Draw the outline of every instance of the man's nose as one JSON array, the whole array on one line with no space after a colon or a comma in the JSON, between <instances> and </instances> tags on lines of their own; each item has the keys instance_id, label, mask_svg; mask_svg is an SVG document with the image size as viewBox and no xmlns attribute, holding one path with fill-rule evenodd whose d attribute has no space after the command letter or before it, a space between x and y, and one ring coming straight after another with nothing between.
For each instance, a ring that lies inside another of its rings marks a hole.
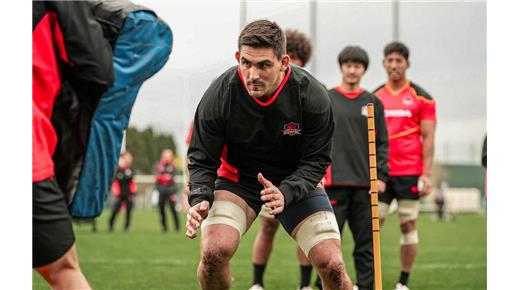
<instances>
[{"instance_id":1,"label":"man's nose","mask_svg":"<svg viewBox=\"0 0 520 290\"><path fill-rule=\"evenodd\" d=\"M249 72L249 79L254 80L258 79L259 77L259 73L258 69L255 68L255 66L251 66L251 68Z\"/></svg>"}]
</instances>

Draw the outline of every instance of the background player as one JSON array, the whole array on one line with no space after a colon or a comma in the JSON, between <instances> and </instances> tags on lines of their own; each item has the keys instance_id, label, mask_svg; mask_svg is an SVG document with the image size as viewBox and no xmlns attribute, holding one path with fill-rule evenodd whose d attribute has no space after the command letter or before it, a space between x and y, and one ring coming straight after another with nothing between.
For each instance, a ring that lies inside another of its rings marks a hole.
<instances>
[{"instance_id":1,"label":"background player","mask_svg":"<svg viewBox=\"0 0 520 290\"><path fill-rule=\"evenodd\" d=\"M279 226L279 222L274 216L269 214L270 209L264 206L260 213L261 221L260 228L256 236L253 248L252 260L253 264L253 285L249 290L262 290L264 285L263 278L267 263L272 250L274 237ZM302 67L304 67L312 55L312 46L310 40L302 33L295 30L286 30L285 33L287 42L286 51L290 58L290 63ZM300 284L299 289L305 290L309 288L312 270L312 266L301 249L297 246L297 253L300 264Z\"/></svg>"},{"instance_id":2,"label":"background player","mask_svg":"<svg viewBox=\"0 0 520 290\"><path fill-rule=\"evenodd\" d=\"M341 85L328 91L334 113L335 129L333 140L332 163L326 174L324 184L331 203L341 232L347 220L355 243L353 255L355 263L357 282L354 288L363 290L372 289L374 281L372 231L372 219L369 190L370 186L368 142L367 103L374 103L375 108L376 142L378 182L378 190L384 191L388 173L388 138L383 106L380 100L359 86L369 64L369 57L365 50L357 46L347 46L337 55L341 74Z\"/></svg>"},{"instance_id":3,"label":"background player","mask_svg":"<svg viewBox=\"0 0 520 290\"><path fill-rule=\"evenodd\" d=\"M419 239L416 227L416 221L419 211L419 197L430 193L432 187L430 182L434 149L434 138L436 122L436 108L434 100L427 92L417 85L409 81L406 76L406 71L410 66L408 48L401 42L392 42L385 47L383 64L388 76L388 82L376 89L375 94L383 103L385 110L389 139L389 164L390 170L386 190L379 198L379 211L381 220L383 224L390 203L395 197L397 200L401 234L401 274L395 289L409 289L407 285L410 272L417 253Z\"/></svg>"},{"instance_id":4,"label":"background player","mask_svg":"<svg viewBox=\"0 0 520 290\"><path fill-rule=\"evenodd\" d=\"M124 230L128 231L130 226L131 218L131 213L134 206L134 203L137 192L137 186L134 180L134 172L132 168L133 158L129 151L121 153L118 166L112 186L112 191L114 195L114 202L112 212L109 221L109 231L112 232L114 223L118 213L124 204L126 212L126 216Z\"/></svg>"},{"instance_id":5,"label":"background player","mask_svg":"<svg viewBox=\"0 0 520 290\"><path fill-rule=\"evenodd\" d=\"M272 209L271 214L275 214L286 230L297 242L322 277L326 289L353 289L350 280L346 274L341 252L339 232L330 204L323 188L318 186L330 162L331 139L334 127L330 102L322 85L307 72L296 66L289 65L284 33L276 23L264 19L247 24L240 34L236 58L239 65L228 70L212 83L204 95L196 111L193 132L188 152L190 176L190 209L187 215L187 237L196 238L196 229L202 225L201 258L198 270L199 281L202 289L229 289L231 285L230 261L239 244L240 238L248 229L264 204Z\"/></svg>"},{"instance_id":6,"label":"background player","mask_svg":"<svg viewBox=\"0 0 520 290\"><path fill-rule=\"evenodd\" d=\"M176 233L180 230L179 221L176 209L176 195L175 178L176 170L173 161L173 151L169 149L163 149L160 160L155 169L155 184L156 188L159 193L159 210L161 218L161 223L163 232L167 232L166 212L165 208L167 203L171 211Z\"/></svg>"}]
</instances>

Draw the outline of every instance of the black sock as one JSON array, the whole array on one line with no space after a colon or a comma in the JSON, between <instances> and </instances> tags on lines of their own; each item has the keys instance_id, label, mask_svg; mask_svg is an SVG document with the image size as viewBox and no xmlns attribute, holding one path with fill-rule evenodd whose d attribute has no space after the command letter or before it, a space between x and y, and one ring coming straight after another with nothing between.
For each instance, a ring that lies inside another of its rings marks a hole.
<instances>
[{"instance_id":1,"label":"black sock","mask_svg":"<svg viewBox=\"0 0 520 290\"><path fill-rule=\"evenodd\" d=\"M307 265L300 265L300 288L305 287L310 285L310 282L312 270L312 266L311 265L305 266Z\"/></svg>"},{"instance_id":2,"label":"black sock","mask_svg":"<svg viewBox=\"0 0 520 290\"><path fill-rule=\"evenodd\" d=\"M256 284L258 284L262 286L263 288L263 277L266 265L254 264L253 262L254 278L253 285Z\"/></svg>"},{"instance_id":3,"label":"black sock","mask_svg":"<svg viewBox=\"0 0 520 290\"><path fill-rule=\"evenodd\" d=\"M399 283L401 283L403 285L407 285L408 279L410 274L409 272L405 272L401 271L400 276Z\"/></svg>"},{"instance_id":4,"label":"black sock","mask_svg":"<svg viewBox=\"0 0 520 290\"><path fill-rule=\"evenodd\" d=\"M316 289L317 287L320 290L324 289L322 288L322 284L321 279L319 275L318 274L315 282Z\"/></svg>"}]
</instances>

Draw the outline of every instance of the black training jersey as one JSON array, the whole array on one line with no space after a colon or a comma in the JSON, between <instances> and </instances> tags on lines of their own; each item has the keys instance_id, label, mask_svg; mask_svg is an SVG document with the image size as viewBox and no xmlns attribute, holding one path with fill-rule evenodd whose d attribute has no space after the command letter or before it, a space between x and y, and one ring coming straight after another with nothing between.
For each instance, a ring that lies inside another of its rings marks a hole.
<instances>
[{"instance_id":1,"label":"black training jersey","mask_svg":"<svg viewBox=\"0 0 520 290\"><path fill-rule=\"evenodd\" d=\"M203 200L212 202L215 183L217 175L245 185L258 186L257 175L260 172L277 187L284 195L286 205L306 195L315 189L325 173L331 161L331 142L334 126L331 106L326 91L317 80L300 67L290 66L279 88L268 102L263 103L248 94L239 67L235 66L224 73L210 85L199 104L195 116L192 137L188 151L190 178L190 204L193 205Z\"/></svg>"},{"instance_id":2,"label":"black training jersey","mask_svg":"<svg viewBox=\"0 0 520 290\"><path fill-rule=\"evenodd\" d=\"M388 141L387 130L382 102L377 97L362 89L352 93L344 91L341 87L337 87L328 91L332 106L334 115L335 129L333 140L332 153L332 165L328 168L324 184L327 186L341 186L370 187L369 164L368 142L367 103L374 103L376 134L376 146L378 179L386 181L389 169L387 164L388 158Z\"/></svg>"},{"instance_id":3,"label":"black training jersey","mask_svg":"<svg viewBox=\"0 0 520 290\"><path fill-rule=\"evenodd\" d=\"M120 167L118 167L115 174L114 183L117 183L116 187L115 192L120 198L126 198L136 193L136 189L135 183L133 179L134 177L134 173L132 168L128 168L124 169Z\"/></svg>"}]
</instances>

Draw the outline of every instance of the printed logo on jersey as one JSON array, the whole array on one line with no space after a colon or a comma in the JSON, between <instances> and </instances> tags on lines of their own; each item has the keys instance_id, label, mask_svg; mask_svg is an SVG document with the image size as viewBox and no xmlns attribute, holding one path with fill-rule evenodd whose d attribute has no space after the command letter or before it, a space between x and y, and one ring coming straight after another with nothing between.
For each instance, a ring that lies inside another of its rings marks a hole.
<instances>
[{"instance_id":1,"label":"printed logo on jersey","mask_svg":"<svg viewBox=\"0 0 520 290\"><path fill-rule=\"evenodd\" d=\"M368 110L366 105L364 106L362 106L361 111L361 115L367 117L368 117Z\"/></svg>"},{"instance_id":2,"label":"printed logo on jersey","mask_svg":"<svg viewBox=\"0 0 520 290\"><path fill-rule=\"evenodd\" d=\"M299 123L290 122L290 123L284 125L283 134L284 135L294 136L297 135L301 135L301 131Z\"/></svg>"},{"instance_id":3,"label":"printed logo on jersey","mask_svg":"<svg viewBox=\"0 0 520 290\"><path fill-rule=\"evenodd\" d=\"M411 96L407 96L403 98L402 103L407 106L409 106L413 104L413 100Z\"/></svg>"},{"instance_id":4,"label":"printed logo on jersey","mask_svg":"<svg viewBox=\"0 0 520 290\"><path fill-rule=\"evenodd\" d=\"M412 117L412 113L410 110L406 109L400 109L392 110L388 109L390 110L385 110L385 117L406 117L410 118Z\"/></svg>"}]
</instances>

